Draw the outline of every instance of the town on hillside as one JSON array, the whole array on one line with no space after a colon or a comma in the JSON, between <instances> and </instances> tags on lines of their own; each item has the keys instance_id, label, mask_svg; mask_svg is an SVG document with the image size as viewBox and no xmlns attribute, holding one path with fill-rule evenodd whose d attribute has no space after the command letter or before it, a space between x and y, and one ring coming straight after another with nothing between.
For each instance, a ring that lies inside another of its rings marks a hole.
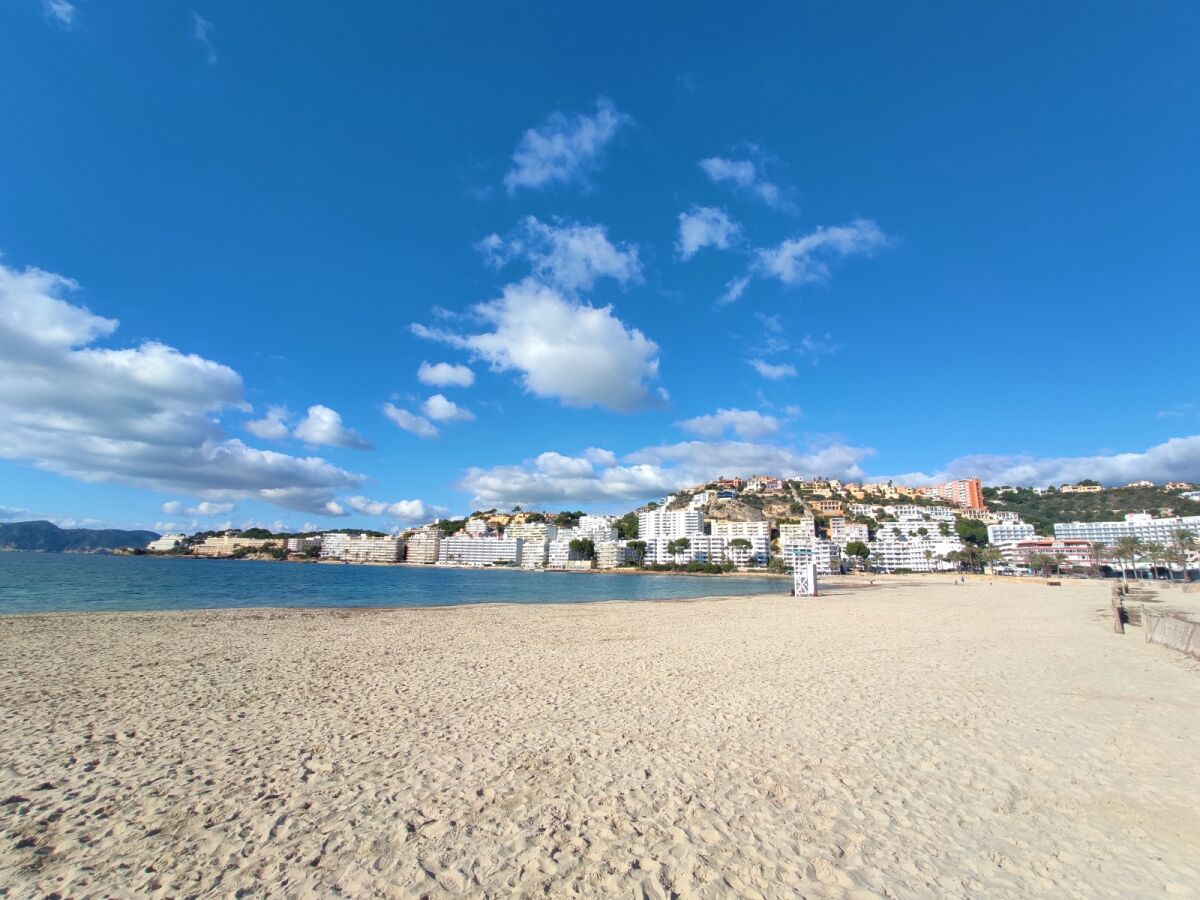
<instances>
[{"instance_id":1,"label":"town on hillside","mask_svg":"<svg viewBox=\"0 0 1200 900\"><path fill-rule=\"evenodd\" d=\"M484 510L462 519L440 519L394 534L348 530L283 535L257 529L167 535L148 543L145 552L211 558L263 558L324 562L486 567L571 571L631 569L718 574L735 571L786 572L812 562L818 575L862 571L882 573L990 571L996 574L1110 575L1130 571L1156 577L1188 577L1200 562L1200 493L1193 484L1136 482L1110 490L1091 480L1054 488L982 487L979 478L964 478L919 488L888 483L846 483L830 478L790 479L756 474L748 478L723 477L682 490L619 516L568 511ZM1090 502L1103 503L1089 521L1049 521L1048 516Z\"/></svg>"}]
</instances>

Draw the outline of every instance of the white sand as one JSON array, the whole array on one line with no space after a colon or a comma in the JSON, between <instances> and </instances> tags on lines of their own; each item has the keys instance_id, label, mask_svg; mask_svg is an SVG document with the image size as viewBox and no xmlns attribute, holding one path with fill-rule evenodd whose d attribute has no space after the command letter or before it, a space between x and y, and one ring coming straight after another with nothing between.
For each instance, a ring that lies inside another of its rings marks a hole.
<instances>
[{"instance_id":1,"label":"white sand","mask_svg":"<svg viewBox=\"0 0 1200 900\"><path fill-rule=\"evenodd\" d=\"M545 895L1122 897L1198 894L1200 881L1200 664L1167 650L1110 633L1105 586L922 582L912 578L813 600L779 598L354 612L282 611L41 616L0 618L0 894L27 895L327 895L337 889L351 896Z\"/></svg>"}]
</instances>

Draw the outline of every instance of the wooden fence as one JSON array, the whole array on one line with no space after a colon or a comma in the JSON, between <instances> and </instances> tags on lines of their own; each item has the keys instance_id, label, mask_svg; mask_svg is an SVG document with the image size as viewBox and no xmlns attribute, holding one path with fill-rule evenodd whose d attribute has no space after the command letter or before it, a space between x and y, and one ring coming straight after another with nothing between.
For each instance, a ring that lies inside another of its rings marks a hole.
<instances>
[{"instance_id":1,"label":"wooden fence","mask_svg":"<svg viewBox=\"0 0 1200 900\"><path fill-rule=\"evenodd\" d=\"M1148 612L1143 605L1141 611L1142 626L1146 642L1157 643L1187 654L1200 660L1200 625L1183 619Z\"/></svg>"}]
</instances>

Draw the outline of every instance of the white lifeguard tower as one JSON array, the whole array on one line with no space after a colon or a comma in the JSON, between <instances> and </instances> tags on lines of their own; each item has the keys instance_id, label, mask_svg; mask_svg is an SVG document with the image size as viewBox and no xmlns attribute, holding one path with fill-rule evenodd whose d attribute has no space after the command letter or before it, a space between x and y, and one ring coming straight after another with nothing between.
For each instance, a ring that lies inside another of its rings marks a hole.
<instances>
[{"instance_id":1,"label":"white lifeguard tower","mask_svg":"<svg viewBox=\"0 0 1200 900\"><path fill-rule=\"evenodd\" d=\"M800 597L804 596L813 597L818 595L816 566L812 558L812 553L801 548L794 548L788 555L793 574L793 596Z\"/></svg>"}]
</instances>

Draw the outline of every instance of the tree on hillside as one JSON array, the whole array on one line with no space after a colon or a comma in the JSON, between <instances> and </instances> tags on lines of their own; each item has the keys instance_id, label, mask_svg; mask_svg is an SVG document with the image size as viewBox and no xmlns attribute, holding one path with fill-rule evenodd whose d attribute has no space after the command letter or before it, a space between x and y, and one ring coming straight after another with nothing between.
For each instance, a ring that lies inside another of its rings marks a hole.
<instances>
[{"instance_id":1,"label":"tree on hillside","mask_svg":"<svg viewBox=\"0 0 1200 900\"><path fill-rule=\"evenodd\" d=\"M631 512L622 516L616 520L615 524L618 534L618 538L626 540L639 537L639 532L638 519L636 513Z\"/></svg>"},{"instance_id":2,"label":"tree on hillside","mask_svg":"<svg viewBox=\"0 0 1200 900\"><path fill-rule=\"evenodd\" d=\"M853 560L857 560L860 567L865 564L870 555L870 551L868 546L864 542L855 540L848 543L845 549L848 556Z\"/></svg>"},{"instance_id":3,"label":"tree on hillside","mask_svg":"<svg viewBox=\"0 0 1200 900\"><path fill-rule=\"evenodd\" d=\"M988 544L987 527L983 522L977 520L961 518L956 518L954 527L956 532L962 541L980 547Z\"/></svg>"},{"instance_id":4,"label":"tree on hillside","mask_svg":"<svg viewBox=\"0 0 1200 900\"><path fill-rule=\"evenodd\" d=\"M571 553L576 555L580 559L590 560L594 558L595 554L595 548L593 539L587 538L579 538L570 540L568 547Z\"/></svg>"}]
</instances>

